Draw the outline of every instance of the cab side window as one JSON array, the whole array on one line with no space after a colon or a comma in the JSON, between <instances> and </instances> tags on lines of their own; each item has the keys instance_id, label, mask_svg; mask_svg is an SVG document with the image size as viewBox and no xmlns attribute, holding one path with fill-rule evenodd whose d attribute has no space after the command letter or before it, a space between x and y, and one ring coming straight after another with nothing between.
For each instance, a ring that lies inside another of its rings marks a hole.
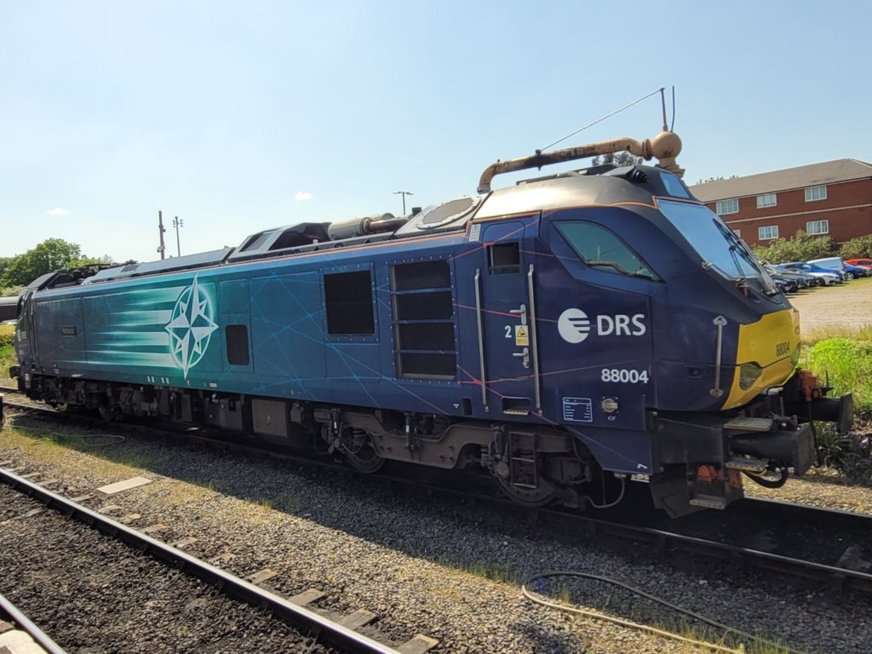
<instances>
[{"instance_id":1,"label":"cab side window","mask_svg":"<svg viewBox=\"0 0 872 654\"><path fill-rule=\"evenodd\" d=\"M556 227L585 264L591 267L630 276L635 276L653 280L660 279L643 260L613 232L600 225L582 221L556 222Z\"/></svg>"}]
</instances>

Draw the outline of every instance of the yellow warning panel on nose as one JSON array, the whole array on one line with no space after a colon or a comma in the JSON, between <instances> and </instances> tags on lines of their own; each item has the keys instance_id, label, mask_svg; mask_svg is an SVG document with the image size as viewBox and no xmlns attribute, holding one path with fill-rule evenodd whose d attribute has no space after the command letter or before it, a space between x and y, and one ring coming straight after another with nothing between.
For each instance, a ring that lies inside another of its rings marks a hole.
<instances>
[{"instance_id":1,"label":"yellow warning panel on nose","mask_svg":"<svg viewBox=\"0 0 872 654\"><path fill-rule=\"evenodd\" d=\"M528 346L529 342L528 329L526 325L515 325L515 346Z\"/></svg>"}]
</instances>

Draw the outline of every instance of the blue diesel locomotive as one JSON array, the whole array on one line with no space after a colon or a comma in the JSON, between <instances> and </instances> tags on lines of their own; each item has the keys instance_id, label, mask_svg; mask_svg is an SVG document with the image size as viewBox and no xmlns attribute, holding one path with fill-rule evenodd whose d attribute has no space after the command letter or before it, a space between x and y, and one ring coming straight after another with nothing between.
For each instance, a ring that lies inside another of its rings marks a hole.
<instances>
[{"instance_id":1,"label":"blue diesel locomotive","mask_svg":"<svg viewBox=\"0 0 872 654\"><path fill-rule=\"evenodd\" d=\"M851 397L829 398L811 374L797 370L799 335L797 314L744 244L715 214L691 196L675 161L681 141L669 131L649 140L620 139L495 163L483 172L477 194L397 218L389 214L340 223L309 223L259 232L232 248L162 261L92 270L61 270L38 279L22 293L16 336L19 364L11 372L31 398L100 410L106 417L154 416L336 453L360 471L375 472L388 459L441 468L475 467L492 476L510 497L523 503L602 507L616 504L630 480L648 483L655 505L676 516L701 508L721 508L742 495L743 475L773 487L811 467L817 459L811 419L833 421L846 430L851 417ZM658 161L658 166L597 166L524 181L512 187L491 190L493 175L619 151Z\"/></svg>"}]
</instances>

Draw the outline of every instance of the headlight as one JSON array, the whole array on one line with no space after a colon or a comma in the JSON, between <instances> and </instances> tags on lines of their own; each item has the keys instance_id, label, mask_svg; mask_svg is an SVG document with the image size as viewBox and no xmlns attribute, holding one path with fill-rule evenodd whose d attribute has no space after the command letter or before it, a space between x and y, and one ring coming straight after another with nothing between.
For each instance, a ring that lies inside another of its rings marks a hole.
<instances>
[{"instance_id":1,"label":"headlight","mask_svg":"<svg viewBox=\"0 0 872 654\"><path fill-rule=\"evenodd\" d=\"M763 372L763 369L755 363L745 363L740 366L739 370L740 374L739 385L742 390L746 390L750 389Z\"/></svg>"}]
</instances>

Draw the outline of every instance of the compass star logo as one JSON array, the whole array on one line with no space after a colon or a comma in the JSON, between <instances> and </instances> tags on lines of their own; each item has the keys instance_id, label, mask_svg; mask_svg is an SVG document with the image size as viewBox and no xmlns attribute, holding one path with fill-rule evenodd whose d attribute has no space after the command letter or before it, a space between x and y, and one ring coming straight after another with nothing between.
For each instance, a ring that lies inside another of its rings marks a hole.
<instances>
[{"instance_id":1,"label":"compass star logo","mask_svg":"<svg viewBox=\"0 0 872 654\"><path fill-rule=\"evenodd\" d=\"M209 344L212 332L219 328L213 320L211 303L205 290L199 284L195 275L192 285L181 292L177 300L170 319L165 328L170 338L171 353L175 362L183 370L185 379L190 368L194 367L203 357Z\"/></svg>"}]
</instances>

